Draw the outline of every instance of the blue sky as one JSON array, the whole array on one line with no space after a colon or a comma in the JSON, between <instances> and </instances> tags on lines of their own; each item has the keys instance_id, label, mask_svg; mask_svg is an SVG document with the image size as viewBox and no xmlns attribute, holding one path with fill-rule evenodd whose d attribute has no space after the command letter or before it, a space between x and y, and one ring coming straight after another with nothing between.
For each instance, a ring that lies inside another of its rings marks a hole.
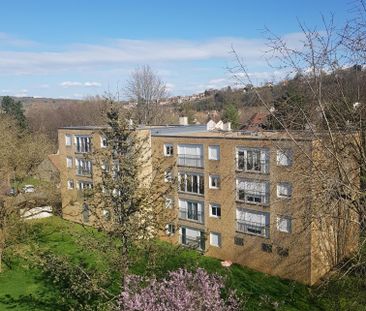
<instances>
[{"instance_id":1,"label":"blue sky","mask_svg":"<svg viewBox=\"0 0 366 311\"><path fill-rule=\"evenodd\" d=\"M0 0L0 95L78 98L122 89L130 73L139 65L149 64L167 84L171 95L182 95L195 93L210 88L218 88L234 83L227 69L234 64L230 50L232 45L244 59L255 83L276 80L277 73L267 65L264 55L266 44L263 30L265 26L295 45L300 37L297 19L311 26L321 25L321 15L334 14L336 25L342 25L352 8L352 3L346 0L321 1L267 0L258 1L232 0L191 1L155 0L146 1L100 0L78 1Z\"/></svg>"}]
</instances>

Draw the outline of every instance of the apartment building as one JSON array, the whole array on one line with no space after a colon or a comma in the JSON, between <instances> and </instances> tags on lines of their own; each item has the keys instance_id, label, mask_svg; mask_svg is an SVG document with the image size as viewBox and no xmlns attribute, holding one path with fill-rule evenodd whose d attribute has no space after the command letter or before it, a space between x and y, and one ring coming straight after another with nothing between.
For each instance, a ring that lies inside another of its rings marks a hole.
<instances>
[{"instance_id":1,"label":"apartment building","mask_svg":"<svg viewBox=\"0 0 366 311\"><path fill-rule=\"evenodd\" d=\"M316 141L300 133L296 138L296 144L286 133L276 132L232 132L228 126L225 131L200 125L140 128L140 134L149 136L151 152L147 159L146 164L152 171L156 162L163 166L163 178L166 183L176 182L175 190L166 196L166 207L176 216L175 220L168 224L162 238L171 242L194 248L209 256L232 261L259 271L308 284L315 284L335 263L329 254L329 250L336 247L332 229L325 231L308 220L316 208L316 199L314 190L317 186L313 168L317 160ZM88 222L90 216L82 200L82 190L93 186L93 165L84 156L93 148L103 148L106 143L100 132L101 128L93 127L74 127L59 129L59 164L64 217L73 221ZM352 252L357 244L357 234L349 234L348 248L347 252Z\"/></svg>"}]
</instances>

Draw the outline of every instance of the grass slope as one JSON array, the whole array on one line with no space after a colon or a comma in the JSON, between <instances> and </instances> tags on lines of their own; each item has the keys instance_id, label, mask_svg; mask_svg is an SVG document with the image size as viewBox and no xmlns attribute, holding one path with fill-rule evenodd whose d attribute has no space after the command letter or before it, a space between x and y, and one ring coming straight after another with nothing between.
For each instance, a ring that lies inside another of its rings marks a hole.
<instances>
[{"instance_id":1,"label":"grass slope","mask_svg":"<svg viewBox=\"0 0 366 311\"><path fill-rule=\"evenodd\" d=\"M159 250L154 273L161 277L169 271L184 267L190 269L201 267L212 273L218 273L226 278L227 288L236 289L239 294L243 294L247 298L246 310L327 310L322 302L314 299L310 289L304 285L263 274L235 264L229 268L223 268L219 260L203 256L199 253L191 250L182 249L163 242L156 242L156 246ZM108 253L104 252L92 251L89 247L87 251L79 242L80 237L85 237L92 241L103 239L103 234L77 224L68 222L56 217L34 221L32 225L32 233L21 249L20 253L32 252L28 244L37 243L37 247L46 250L51 250L55 253L66 256L75 262L82 260L99 270L106 269L105 264ZM45 283L41 277L41 272L30 265L29 261L21 256L12 256L9 265L5 266L5 270L0 276L0 310L58 310L52 304L52 297L59 294L52 289L52 284ZM131 273L142 274L147 269L145 257L141 256L135 260L131 269Z\"/></svg>"}]
</instances>

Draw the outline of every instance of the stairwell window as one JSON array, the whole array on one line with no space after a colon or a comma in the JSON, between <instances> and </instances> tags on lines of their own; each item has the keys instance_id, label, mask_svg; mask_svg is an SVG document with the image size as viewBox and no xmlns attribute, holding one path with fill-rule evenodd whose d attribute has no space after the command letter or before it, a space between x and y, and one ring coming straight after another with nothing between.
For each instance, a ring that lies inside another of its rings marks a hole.
<instances>
[{"instance_id":1,"label":"stairwell window","mask_svg":"<svg viewBox=\"0 0 366 311\"><path fill-rule=\"evenodd\" d=\"M292 186L290 183L286 182L282 182L277 184L277 197L282 198L291 198L292 194Z\"/></svg>"},{"instance_id":2,"label":"stairwell window","mask_svg":"<svg viewBox=\"0 0 366 311\"><path fill-rule=\"evenodd\" d=\"M212 189L219 189L220 187L220 176L216 175L210 175L209 178L209 188Z\"/></svg>"},{"instance_id":3,"label":"stairwell window","mask_svg":"<svg viewBox=\"0 0 366 311\"><path fill-rule=\"evenodd\" d=\"M164 144L164 156L169 157L173 156L173 145L171 144Z\"/></svg>"},{"instance_id":4,"label":"stairwell window","mask_svg":"<svg viewBox=\"0 0 366 311\"><path fill-rule=\"evenodd\" d=\"M276 158L278 167L279 166L291 166L292 164L292 150L290 149L278 149L277 151Z\"/></svg>"},{"instance_id":5,"label":"stairwell window","mask_svg":"<svg viewBox=\"0 0 366 311\"><path fill-rule=\"evenodd\" d=\"M167 182L172 182L173 178L172 172L170 171L165 171L164 174L164 181Z\"/></svg>"},{"instance_id":6,"label":"stairwell window","mask_svg":"<svg viewBox=\"0 0 366 311\"><path fill-rule=\"evenodd\" d=\"M221 218L221 206L218 204L210 204L210 217L217 218Z\"/></svg>"},{"instance_id":7,"label":"stairwell window","mask_svg":"<svg viewBox=\"0 0 366 311\"><path fill-rule=\"evenodd\" d=\"M277 230L281 232L287 233L291 233L291 226L292 221L290 217L284 216L278 216L277 219Z\"/></svg>"},{"instance_id":8,"label":"stairwell window","mask_svg":"<svg viewBox=\"0 0 366 311\"><path fill-rule=\"evenodd\" d=\"M213 246L217 247L221 247L221 234L219 233L214 232L210 232L210 245Z\"/></svg>"},{"instance_id":9,"label":"stairwell window","mask_svg":"<svg viewBox=\"0 0 366 311\"><path fill-rule=\"evenodd\" d=\"M208 147L208 156L209 160L220 160L220 146L218 145L211 145L209 146Z\"/></svg>"},{"instance_id":10,"label":"stairwell window","mask_svg":"<svg viewBox=\"0 0 366 311\"><path fill-rule=\"evenodd\" d=\"M66 160L66 167L68 168L72 168L73 166L73 158L71 157L67 157Z\"/></svg>"},{"instance_id":11,"label":"stairwell window","mask_svg":"<svg viewBox=\"0 0 366 311\"><path fill-rule=\"evenodd\" d=\"M66 134L65 137L65 145L68 146L72 146L72 135L68 134Z\"/></svg>"},{"instance_id":12,"label":"stairwell window","mask_svg":"<svg viewBox=\"0 0 366 311\"><path fill-rule=\"evenodd\" d=\"M74 189L74 180L70 179L67 181L67 189L71 190Z\"/></svg>"}]
</instances>

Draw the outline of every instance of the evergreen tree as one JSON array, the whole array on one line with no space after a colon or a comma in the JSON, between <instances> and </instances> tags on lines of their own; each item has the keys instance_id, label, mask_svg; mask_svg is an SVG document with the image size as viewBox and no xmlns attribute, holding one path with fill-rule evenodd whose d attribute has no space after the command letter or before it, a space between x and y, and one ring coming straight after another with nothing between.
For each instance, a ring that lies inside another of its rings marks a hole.
<instances>
[{"instance_id":1,"label":"evergreen tree","mask_svg":"<svg viewBox=\"0 0 366 311\"><path fill-rule=\"evenodd\" d=\"M224 123L225 122L231 122L231 125L233 129L238 129L240 125L239 118L239 114L238 109L232 104L230 104L225 107L222 117Z\"/></svg>"},{"instance_id":2,"label":"evergreen tree","mask_svg":"<svg viewBox=\"0 0 366 311\"><path fill-rule=\"evenodd\" d=\"M16 101L12 98L8 96L4 96L2 100L1 105L2 110L7 114L11 116L15 119L16 119L20 127L24 129L27 127L27 122L24 113L23 105L21 101Z\"/></svg>"}]
</instances>

